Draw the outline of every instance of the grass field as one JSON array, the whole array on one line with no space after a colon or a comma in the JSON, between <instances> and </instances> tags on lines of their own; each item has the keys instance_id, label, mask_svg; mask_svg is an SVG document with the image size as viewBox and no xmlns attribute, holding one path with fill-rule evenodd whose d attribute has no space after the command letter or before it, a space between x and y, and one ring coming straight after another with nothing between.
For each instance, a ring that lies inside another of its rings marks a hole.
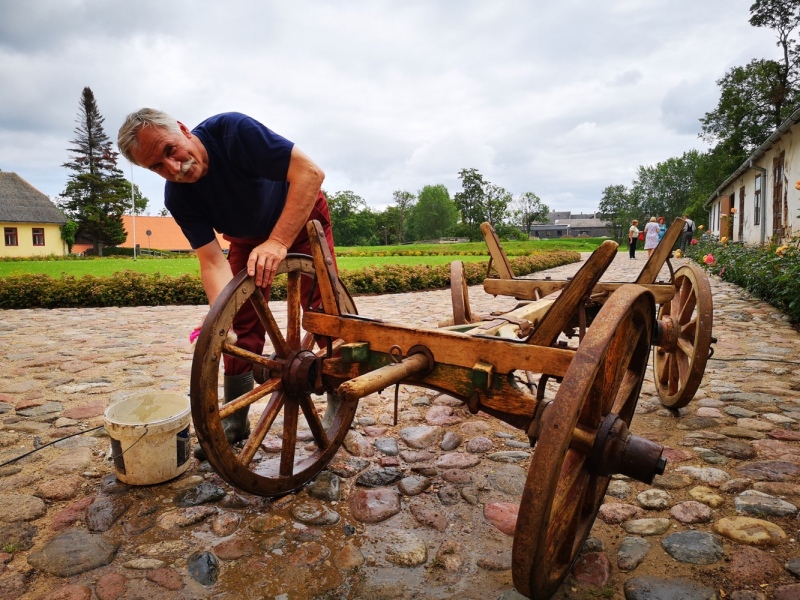
<instances>
[{"instance_id":1,"label":"grass field","mask_svg":"<svg viewBox=\"0 0 800 600\"><path fill-rule=\"evenodd\" d=\"M75 260L0 261L0 278L14 275L31 274L42 274L57 278L63 275L77 277L88 275L102 277L126 270L149 274L159 273L170 276L179 276L185 274L199 274L199 263L195 256L175 258L160 258L140 257L135 261L129 257L90 258ZM488 254L473 256L458 255L459 252L487 252L484 242L474 243L389 246L346 248L337 248L337 262L341 270L358 270L365 267L392 264L415 265L422 264L435 265L448 264L456 259L466 262L488 261ZM604 240L596 238L583 238L563 240L519 242L504 242L503 247L509 254L520 253L533 250L543 251L552 250L571 250L579 252L593 251ZM419 256L388 256L392 251L410 251L426 252L453 252L449 254ZM381 253L385 256L348 256L348 254L362 254L366 252Z\"/></svg>"}]
</instances>

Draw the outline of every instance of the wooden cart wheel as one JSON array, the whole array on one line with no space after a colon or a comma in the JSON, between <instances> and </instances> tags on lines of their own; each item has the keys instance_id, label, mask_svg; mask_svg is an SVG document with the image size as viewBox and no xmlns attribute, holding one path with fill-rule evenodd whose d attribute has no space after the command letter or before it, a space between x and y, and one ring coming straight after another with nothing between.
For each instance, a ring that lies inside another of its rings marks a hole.
<instances>
[{"instance_id":1,"label":"wooden cart wheel","mask_svg":"<svg viewBox=\"0 0 800 600\"><path fill-rule=\"evenodd\" d=\"M565 374L553 402L544 410L520 506L513 546L513 578L516 589L532 599L549 598L563 581L590 531L604 496L610 477L592 474L589 463L595 458L597 433L604 418L611 413L618 415L626 424L630 424L639 395L648 360L654 322L655 306L652 294L640 286L626 285L618 289L604 305L577 350Z\"/></svg>"},{"instance_id":2,"label":"wooden cart wheel","mask_svg":"<svg viewBox=\"0 0 800 600\"><path fill-rule=\"evenodd\" d=\"M315 339L309 334L301 335L301 311L310 299L301 293L301 278L316 279L313 261L310 256L289 254L277 272L287 274L287 325L285 333L280 330L262 293L245 271L235 276L222 292L209 311L197 341L192 366L190 394L193 420L198 440L216 473L234 487L257 495L275 496L300 488L326 465L340 447L356 412L357 403L341 402L333 393L326 396L333 405L326 408L326 417L321 419L310 396L309 383L316 380L316 357L326 350L312 351ZM217 392L222 354L230 354L263 368L268 377L252 391L225 405ZM234 346L228 335L234 316L242 305L252 301L276 352L270 358L254 354ZM222 419L235 410L268 397L268 404L241 450L229 445L223 432ZM279 459L258 451L270 428L282 414L283 424ZM341 313L356 314L355 304L340 279L338 283ZM305 442L298 443L299 418L301 410L313 437L314 447L309 450Z\"/></svg>"},{"instance_id":3,"label":"wooden cart wheel","mask_svg":"<svg viewBox=\"0 0 800 600\"><path fill-rule=\"evenodd\" d=\"M453 261L450 265L450 284L453 312L453 325L460 325L472 323L472 316L469 303L467 279L464 265L462 261Z\"/></svg>"},{"instance_id":4,"label":"wooden cart wheel","mask_svg":"<svg viewBox=\"0 0 800 600\"><path fill-rule=\"evenodd\" d=\"M705 271L697 265L688 264L683 266L676 271L674 279L675 295L670 302L661 306L658 317L662 333L660 345L654 348L654 363L655 383L661 402L665 406L677 409L687 405L694 396L701 382L709 355L712 336L713 314L713 303L710 285Z\"/></svg>"}]
</instances>

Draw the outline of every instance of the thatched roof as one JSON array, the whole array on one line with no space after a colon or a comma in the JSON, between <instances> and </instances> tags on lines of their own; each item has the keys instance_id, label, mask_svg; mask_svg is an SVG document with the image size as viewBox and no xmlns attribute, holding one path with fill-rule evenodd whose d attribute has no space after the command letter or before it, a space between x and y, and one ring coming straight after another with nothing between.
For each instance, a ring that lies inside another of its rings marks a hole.
<instances>
[{"instance_id":1,"label":"thatched roof","mask_svg":"<svg viewBox=\"0 0 800 600\"><path fill-rule=\"evenodd\" d=\"M19 222L64 224L67 220L61 210L54 205L49 198L15 173L0 171L0 222Z\"/></svg>"}]
</instances>

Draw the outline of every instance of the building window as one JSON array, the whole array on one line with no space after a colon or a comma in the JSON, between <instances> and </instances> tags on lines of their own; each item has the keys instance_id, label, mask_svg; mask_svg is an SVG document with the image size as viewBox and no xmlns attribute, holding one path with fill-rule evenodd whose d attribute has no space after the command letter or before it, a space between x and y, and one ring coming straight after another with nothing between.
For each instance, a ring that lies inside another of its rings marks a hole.
<instances>
[{"instance_id":1,"label":"building window","mask_svg":"<svg viewBox=\"0 0 800 600\"><path fill-rule=\"evenodd\" d=\"M761 202L762 196L762 177L760 173L755 175L754 194L754 225L760 225Z\"/></svg>"},{"instance_id":2,"label":"building window","mask_svg":"<svg viewBox=\"0 0 800 600\"><path fill-rule=\"evenodd\" d=\"M744 216L745 194L745 186L740 187L739 197L738 220L738 240L741 241L743 240L744 227ZM732 216L732 222L733 220L733 214Z\"/></svg>"},{"instance_id":3,"label":"building window","mask_svg":"<svg viewBox=\"0 0 800 600\"><path fill-rule=\"evenodd\" d=\"M32 230L32 238L34 246L45 246L45 242L44 229L42 228L38 228L34 227Z\"/></svg>"},{"instance_id":4,"label":"building window","mask_svg":"<svg viewBox=\"0 0 800 600\"><path fill-rule=\"evenodd\" d=\"M17 228L9 227L5 227L4 232L5 246L18 246Z\"/></svg>"},{"instance_id":5,"label":"building window","mask_svg":"<svg viewBox=\"0 0 800 600\"><path fill-rule=\"evenodd\" d=\"M783 236L782 213L783 185L784 173L784 154L782 151L781 154L773 160L773 191L772 214L772 231L777 240Z\"/></svg>"}]
</instances>

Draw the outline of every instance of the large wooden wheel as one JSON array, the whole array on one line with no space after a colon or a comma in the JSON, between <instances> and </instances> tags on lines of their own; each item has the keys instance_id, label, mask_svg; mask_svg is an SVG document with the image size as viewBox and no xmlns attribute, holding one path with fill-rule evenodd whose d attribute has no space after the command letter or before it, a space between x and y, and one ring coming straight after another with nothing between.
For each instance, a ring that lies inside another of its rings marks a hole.
<instances>
[{"instance_id":1,"label":"large wooden wheel","mask_svg":"<svg viewBox=\"0 0 800 600\"><path fill-rule=\"evenodd\" d=\"M467 278L463 261L453 261L450 265L450 285L453 314L453 325L460 325L468 324L473 322L469 301Z\"/></svg>"},{"instance_id":2,"label":"large wooden wheel","mask_svg":"<svg viewBox=\"0 0 800 600\"><path fill-rule=\"evenodd\" d=\"M607 437L608 425L615 423L626 430L632 418L646 369L654 324L655 307L652 294L640 286L626 285L618 289L604 305L577 350L564 376L554 400L544 409L524 491L522 496L513 545L513 577L516 590L534 599L549 598L563 581L590 531L608 484L615 459L615 450ZM655 465L648 463L644 471Z\"/></svg>"},{"instance_id":3,"label":"large wooden wheel","mask_svg":"<svg viewBox=\"0 0 800 600\"><path fill-rule=\"evenodd\" d=\"M654 350L654 363L655 383L662 405L673 408L680 408L687 405L694 396L701 382L709 355L712 336L713 314L713 301L709 282L705 272L698 266L689 264L677 269L674 277L675 295L671 301L661 306L658 317L661 327L660 344Z\"/></svg>"},{"instance_id":4,"label":"large wooden wheel","mask_svg":"<svg viewBox=\"0 0 800 600\"><path fill-rule=\"evenodd\" d=\"M309 302L310 294L301 294L301 280L307 278L316 285L315 268L310 256L289 254L277 272L287 274L287 328L281 331L261 290L244 271L235 276L218 297L207 316L197 341L192 366L190 394L193 420L198 440L214 470L228 483L247 492L264 496L280 495L301 487L326 465L341 445L354 416L358 404L342 402L332 393L327 394L326 416L321 417L310 396L317 380L317 356L329 350L328 345L314 353L314 336L301 333L301 313ZM250 362L266 376L252 391L224 405L218 393L220 362L224 353ZM238 348L228 333L235 315L245 302L252 303L272 343L275 352L268 357ZM221 420L234 412L265 398L269 401L241 450L227 444ZM278 417L282 417L279 455L267 454L259 448ZM343 283L339 279L336 291L342 313L356 314L355 306ZM298 438L301 411L313 439L312 448ZM333 341L329 348L336 350Z\"/></svg>"}]
</instances>

